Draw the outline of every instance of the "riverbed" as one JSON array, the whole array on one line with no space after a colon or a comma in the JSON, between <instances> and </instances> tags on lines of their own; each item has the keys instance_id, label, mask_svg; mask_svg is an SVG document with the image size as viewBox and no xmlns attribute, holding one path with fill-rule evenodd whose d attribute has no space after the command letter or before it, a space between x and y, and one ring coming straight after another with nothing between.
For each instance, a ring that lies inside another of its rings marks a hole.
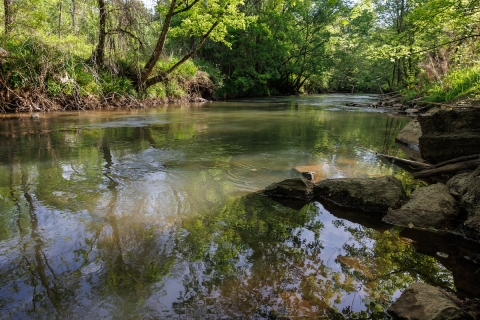
<instances>
[{"instance_id":1,"label":"riverbed","mask_svg":"<svg viewBox=\"0 0 480 320\"><path fill-rule=\"evenodd\" d=\"M45 113L37 117L10 115L0 119L0 319L66 318L73 319L277 319L364 317L385 318L384 310L413 282L422 281L456 292L461 280L456 276L474 268L452 253L443 252L442 236L397 228L316 202L300 207L282 205L257 192L272 183L299 176L299 171L309 169L317 172L316 179L394 175L403 181L408 190L414 181L407 172L376 157L375 152L402 155L393 139L409 119L371 110L345 107L347 102L371 103L376 96L331 94L295 97L276 97L228 102L166 106L153 109L113 111ZM478 289L466 283L459 288L463 297L473 297ZM465 241L454 236L448 243Z\"/></svg>"}]
</instances>

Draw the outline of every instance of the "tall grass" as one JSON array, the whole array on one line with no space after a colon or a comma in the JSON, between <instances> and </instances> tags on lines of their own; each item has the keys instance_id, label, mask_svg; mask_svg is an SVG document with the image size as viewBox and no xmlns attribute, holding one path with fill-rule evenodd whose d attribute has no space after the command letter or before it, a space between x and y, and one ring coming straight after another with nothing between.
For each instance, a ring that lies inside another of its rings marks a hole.
<instances>
[{"instance_id":1,"label":"tall grass","mask_svg":"<svg viewBox=\"0 0 480 320\"><path fill-rule=\"evenodd\" d=\"M476 65L455 70L452 70L438 81L427 81L421 88L410 89L406 90L407 101L415 96L421 96L426 97L422 100L432 102L447 102L461 97L478 98L480 97L480 64L474 64Z\"/></svg>"}]
</instances>

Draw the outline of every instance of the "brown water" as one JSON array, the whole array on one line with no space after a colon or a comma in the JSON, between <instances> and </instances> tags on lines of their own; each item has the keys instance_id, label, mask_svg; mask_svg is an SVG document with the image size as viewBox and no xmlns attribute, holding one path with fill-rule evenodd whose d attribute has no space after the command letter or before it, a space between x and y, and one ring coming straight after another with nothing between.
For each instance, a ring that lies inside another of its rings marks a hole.
<instances>
[{"instance_id":1,"label":"brown water","mask_svg":"<svg viewBox=\"0 0 480 320\"><path fill-rule=\"evenodd\" d=\"M163 107L158 109L108 112L80 112L43 114L38 118L3 116L0 123L0 319L60 318L79 319L276 319L365 317L384 318L384 309L411 283L420 280L454 291L458 282L452 273L448 258L439 258L426 249L421 253L412 236L404 237L398 229L316 203L290 208L256 193L271 183L299 175L293 168L313 168L318 178L395 175L408 184L411 176L392 165L379 161L373 152L398 153L393 139L408 120L380 113L343 107L347 101L370 102L374 97L354 95L322 95L318 96L274 98L235 102ZM461 288L467 297L477 289Z\"/></svg>"}]
</instances>

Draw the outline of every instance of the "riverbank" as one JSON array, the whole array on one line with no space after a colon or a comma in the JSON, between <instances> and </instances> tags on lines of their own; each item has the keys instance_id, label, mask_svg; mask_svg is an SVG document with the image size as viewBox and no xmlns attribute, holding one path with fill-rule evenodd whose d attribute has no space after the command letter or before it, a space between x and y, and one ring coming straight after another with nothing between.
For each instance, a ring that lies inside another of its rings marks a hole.
<instances>
[{"instance_id":1,"label":"riverbank","mask_svg":"<svg viewBox=\"0 0 480 320\"><path fill-rule=\"evenodd\" d=\"M466 249L478 246L480 239L480 156L478 148L480 133L480 109L462 107L446 110L439 110L415 117L397 137L397 141L410 149L416 156L411 160L389 156L379 155L413 173L413 178L422 179L429 185L417 189L407 196L400 181L393 177L328 179L313 183L309 180L315 173L302 173L303 178L291 179L271 185L263 191L265 195L278 199L283 203L288 199L306 202L316 201L331 203L335 206L330 211L335 214L335 207L352 211L348 219L376 228L380 220L391 225L405 228L403 232L406 238L412 239L415 248L420 252L436 257L444 265L455 272L457 294L461 296L466 291L472 293L477 298L480 294L480 288L474 284L480 283L480 253ZM423 284L414 284L407 289L398 300L393 303L387 311L396 319L478 319L480 315L480 301L476 299L459 299L453 295L446 294L434 286ZM430 238L451 238L452 236L465 238L465 242L449 241L446 247L428 244ZM458 270L461 260L468 260L469 268Z\"/></svg>"}]
</instances>

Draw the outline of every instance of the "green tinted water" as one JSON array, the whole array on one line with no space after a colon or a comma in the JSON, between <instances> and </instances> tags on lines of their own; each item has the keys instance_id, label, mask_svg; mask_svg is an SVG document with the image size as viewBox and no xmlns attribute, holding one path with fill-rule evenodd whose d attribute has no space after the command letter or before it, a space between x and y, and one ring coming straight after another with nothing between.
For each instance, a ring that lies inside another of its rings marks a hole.
<instances>
[{"instance_id":1,"label":"green tinted water","mask_svg":"<svg viewBox=\"0 0 480 320\"><path fill-rule=\"evenodd\" d=\"M0 123L0 318L145 319L173 318L200 319L326 318L372 314L381 318L385 307L409 284L420 279L454 290L452 274L433 258L415 252L410 240L400 237L398 230L384 226L369 228L332 214L320 202L293 209L286 207L255 193L271 183L298 176L295 167L317 170L317 178L392 175L407 177L406 173L389 164L379 161L373 152L397 153L393 138L408 120L384 114L344 108L347 101L371 101L370 96L324 95L318 96L275 98L236 102L164 107L150 110L42 114L39 118L5 116Z\"/></svg>"}]
</instances>

